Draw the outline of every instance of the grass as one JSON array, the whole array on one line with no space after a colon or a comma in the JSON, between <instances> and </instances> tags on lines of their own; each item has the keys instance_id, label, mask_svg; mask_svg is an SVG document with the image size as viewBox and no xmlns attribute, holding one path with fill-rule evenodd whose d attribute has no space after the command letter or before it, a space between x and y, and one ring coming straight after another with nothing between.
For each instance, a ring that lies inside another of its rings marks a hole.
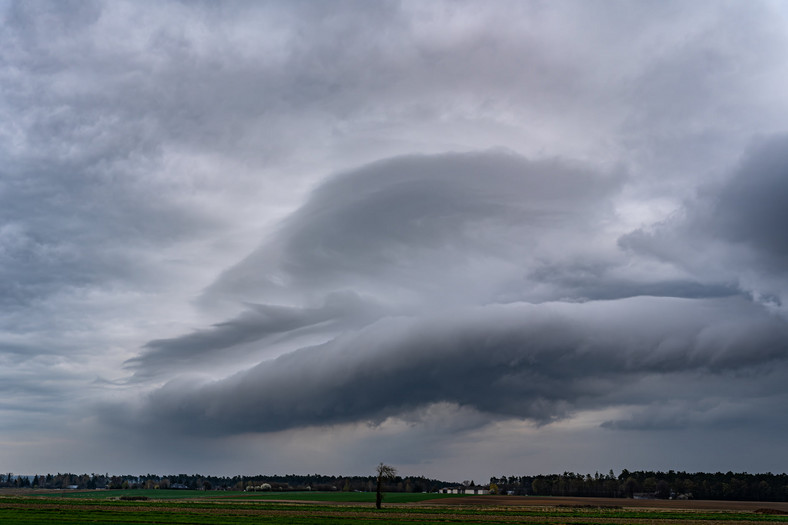
<instances>
[{"instance_id":1,"label":"grass","mask_svg":"<svg viewBox=\"0 0 788 525\"><path fill-rule=\"evenodd\" d=\"M373 492L254 492L252 493L242 493L239 497L248 499L302 501L318 501L352 503L374 503L377 495ZM407 503L449 498L457 498L457 495L443 494L413 493L384 493L384 503Z\"/></svg>"},{"instance_id":2,"label":"grass","mask_svg":"<svg viewBox=\"0 0 788 525\"><path fill-rule=\"evenodd\" d=\"M147 489L130 489L126 490L87 490L65 491L54 493L30 494L31 497L45 498L82 499L98 499L102 500L115 499L125 496L142 496L157 500L166 499L188 499L210 497L215 494L228 494L231 492L220 492L193 490L169 490ZM232 492L238 494L242 494L242 492Z\"/></svg>"},{"instance_id":3,"label":"grass","mask_svg":"<svg viewBox=\"0 0 788 525\"><path fill-rule=\"evenodd\" d=\"M354 503L375 503L375 492L319 492L315 491L293 492L253 492L231 491L171 490L143 489L124 490L66 491L56 494L47 494L35 495L31 497L48 498L77 499L85 500L90 499L117 499L123 497L146 497L151 500L213 499L274 500L303 501L316 501ZM448 498L456 498L458 495L442 494L412 493L384 493L384 503L406 503Z\"/></svg>"},{"instance_id":4,"label":"grass","mask_svg":"<svg viewBox=\"0 0 788 525\"><path fill-rule=\"evenodd\" d=\"M577 524L669 524L716 525L754 523L788 523L788 516L768 515L737 511L663 510L582 506L522 507L500 506L456 506L449 503L438 506L385 506L380 510L374 510L374 493L264 493L130 490L124 491L72 492L55 495L31 496L27 495L0 497L0 521L3 525L59 523L128 524L278 524L317 525L354 523L363 525L380 524L510 523ZM395 495L412 502L437 495L410 494L386 494L388 503L403 503ZM150 493L159 497L146 501L126 501L114 499L124 495L146 496ZM277 496L293 497L293 502L275 502L268 499ZM316 502L316 496L323 496L325 503L306 503L306 498ZM167 494L170 498L162 498L159 494Z\"/></svg>"}]
</instances>

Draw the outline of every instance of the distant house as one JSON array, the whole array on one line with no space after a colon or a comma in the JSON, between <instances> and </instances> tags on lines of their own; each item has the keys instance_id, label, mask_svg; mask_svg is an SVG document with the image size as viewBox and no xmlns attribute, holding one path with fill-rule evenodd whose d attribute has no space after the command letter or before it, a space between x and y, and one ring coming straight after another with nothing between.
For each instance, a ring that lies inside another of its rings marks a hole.
<instances>
[{"instance_id":1,"label":"distant house","mask_svg":"<svg viewBox=\"0 0 788 525\"><path fill-rule=\"evenodd\" d=\"M489 494L489 487L472 485L467 486L462 486L450 487L444 488L439 490L440 493L449 494L479 495Z\"/></svg>"},{"instance_id":2,"label":"distant house","mask_svg":"<svg viewBox=\"0 0 788 525\"><path fill-rule=\"evenodd\" d=\"M482 495L489 494L489 487L479 486L470 486L465 488L465 494Z\"/></svg>"}]
</instances>

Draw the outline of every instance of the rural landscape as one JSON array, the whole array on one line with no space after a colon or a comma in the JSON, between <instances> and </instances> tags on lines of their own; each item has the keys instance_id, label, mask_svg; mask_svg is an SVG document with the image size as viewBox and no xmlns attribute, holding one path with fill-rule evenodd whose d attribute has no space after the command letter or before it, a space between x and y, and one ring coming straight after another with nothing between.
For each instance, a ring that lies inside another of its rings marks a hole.
<instances>
[{"instance_id":1,"label":"rural landscape","mask_svg":"<svg viewBox=\"0 0 788 525\"><path fill-rule=\"evenodd\" d=\"M623 472L618 476L572 474L491 478L489 484L477 485L470 481L452 483L420 477L399 477L393 467L381 464L374 475L345 477L313 475L219 477L181 474L163 477L155 475L123 476L61 474L29 477L5 475L0 480L0 522L7 524L82 523L128 524L157 523L190 524L279 523L312 524L339 523L483 523L614 524L715 524L788 522L788 475L729 473ZM705 497L697 500L690 489Z\"/></svg>"},{"instance_id":2,"label":"rural landscape","mask_svg":"<svg viewBox=\"0 0 788 525\"><path fill-rule=\"evenodd\" d=\"M415 524L512 523L622 525L788 523L788 0L0 0L0 524Z\"/></svg>"},{"instance_id":3,"label":"rural landscape","mask_svg":"<svg viewBox=\"0 0 788 525\"><path fill-rule=\"evenodd\" d=\"M180 524L244 524L275 523L288 524L385 523L401 524L490 523L596 524L668 524L683 523L691 525L788 522L788 505L763 506L752 502L647 502L640 500L523 497L515 496L445 496L415 494L395 499L396 493L385 495L392 501L380 510L374 508L373 498L363 494L345 498L336 493L293 493L289 495L264 495L235 492L224 494L187 491L164 495L144 490L135 495L122 490L117 493L31 494L7 495L0 498L0 520L6 524L80 523L121 524L165 523Z\"/></svg>"}]
</instances>

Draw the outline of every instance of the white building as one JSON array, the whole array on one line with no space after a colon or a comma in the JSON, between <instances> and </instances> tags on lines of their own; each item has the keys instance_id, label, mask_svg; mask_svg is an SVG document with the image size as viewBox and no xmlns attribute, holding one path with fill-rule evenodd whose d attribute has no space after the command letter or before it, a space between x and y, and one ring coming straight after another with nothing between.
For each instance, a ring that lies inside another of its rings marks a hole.
<instances>
[{"instance_id":1,"label":"white building","mask_svg":"<svg viewBox=\"0 0 788 525\"><path fill-rule=\"evenodd\" d=\"M470 485L468 486L461 486L444 488L439 490L440 493L449 494L479 495L489 494L489 487Z\"/></svg>"}]
</instances>

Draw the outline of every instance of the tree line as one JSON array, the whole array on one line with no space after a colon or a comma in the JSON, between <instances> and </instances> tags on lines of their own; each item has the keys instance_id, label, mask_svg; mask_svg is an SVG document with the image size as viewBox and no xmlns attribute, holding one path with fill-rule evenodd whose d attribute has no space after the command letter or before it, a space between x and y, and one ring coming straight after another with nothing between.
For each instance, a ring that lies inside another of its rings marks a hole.
<instances>
[{"instance_id":1,"label":"tree line","mask_svg":"<svg viewBox=\"0 0 788 525\"><path fill-rule=\"evenodd\" d=\"M701 472L691 473L680 471L629 471L624 469L617 477L612 470L607 474L582 474L570 472L559 474L528 476L503 476L490 478L491 489L501 494L552 496L572 496L626 498L638 497L655 498L769 501L788 501L788 474L756 474L727 472L705 473Z\"/></svg>"},{"instance_id":2,"label":"tree line","mask_svg":"<svg viewBox=\"0 0 788 525\"><path fill-rule=\"evenodd\" d=\"M788 474L715 473L672 471L629 471L625 469L616 476L612 470L605 474L583 474L568 472L547 475L490 477L490 490L502 494L545 496L572 496L626 498L643 497L690 499L774 501L788 501ZM350 491L375 492L377 487L377 476L333 476L316 474L304 475L206 476L198 474L179 474L162 476L154 474L134 475L86 474L63 473L28 476L18 476L11 473L1 473L0 487L63 489L189 489L197 490ZM386 492L435 492L442 488L459 485L455 483L422 477L397 475L382 481L382 490Z\"/></svg>"},{"instance_id":3,"label":"tree line","mask_svg":"<svg viewBox=\"0 0 788 525\"><path fill-rule=\"evenodd\" d=\"M308 475L287 475L223 476L210 476L183 474L161 476L153 474L136 475L82 474L63 473L28 476L17 476L12 473L0 474L0 487L62 489L172 489L217 490L326 491L353 491L374 492L377 488L378 476L333 476L316 474ZM456 484L418 476L409 476L403 477L395 475L382 480L382 490L388 492L435 492L442 488Z\"/></svg>"}]
</instances>

